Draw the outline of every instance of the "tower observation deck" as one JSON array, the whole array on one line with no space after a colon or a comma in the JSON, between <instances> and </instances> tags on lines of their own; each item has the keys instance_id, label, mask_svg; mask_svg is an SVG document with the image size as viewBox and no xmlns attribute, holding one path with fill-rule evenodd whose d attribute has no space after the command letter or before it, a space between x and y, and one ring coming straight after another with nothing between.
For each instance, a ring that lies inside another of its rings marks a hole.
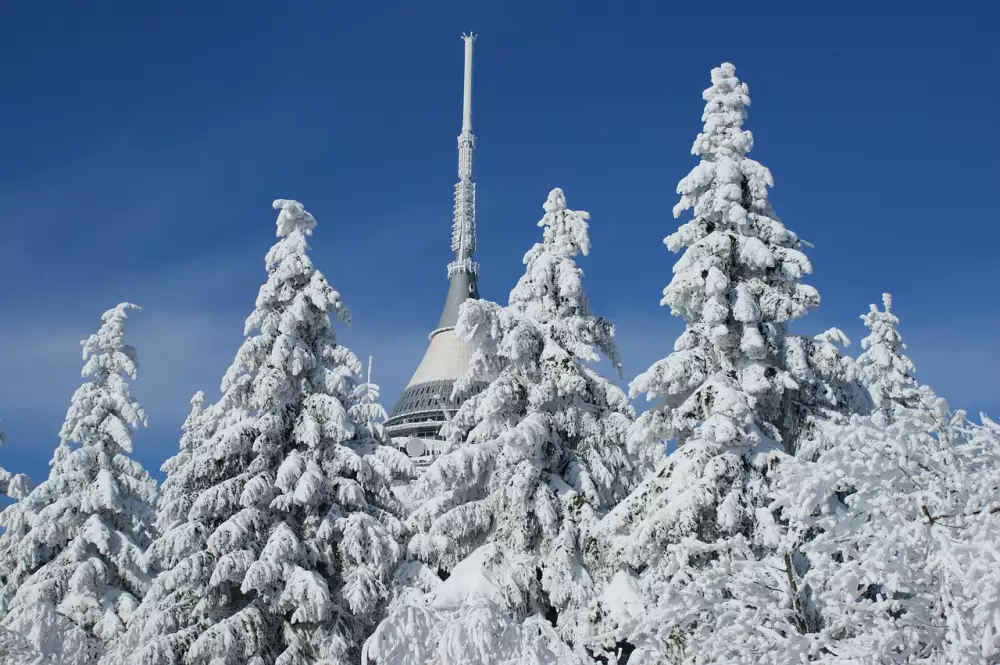
<instances>
[{"instance_id":1,"label":"tower observation deck","mask_svg":"<svg viewBox=\"0 0 1000 665\"><path fill-rule=\"evenodd\" d=\"M436 327L430 334L428 347L421 362L389 416L386 429L395 442L405 444L416 438L415 446L407 445L410 454L419 454L421 450L432 451L435 447L433 442L441 439L439 432L461 403L451 398L455 382L466 373L472 353L472 347L456 335L454 330L461 304L468 298L478 298L479 265L473 260L476 249L476 188L473 178L473 165L475 153L475 137L472 132L472 83L474 34L463 35L465 47L463 114L462 130L458 138L458 181L454 189L454 212L450 247L455 254L447 269L449 285L442 313ZM483 385L473 386L473 391L481 390Z\"/></svg>"}]
</instances>

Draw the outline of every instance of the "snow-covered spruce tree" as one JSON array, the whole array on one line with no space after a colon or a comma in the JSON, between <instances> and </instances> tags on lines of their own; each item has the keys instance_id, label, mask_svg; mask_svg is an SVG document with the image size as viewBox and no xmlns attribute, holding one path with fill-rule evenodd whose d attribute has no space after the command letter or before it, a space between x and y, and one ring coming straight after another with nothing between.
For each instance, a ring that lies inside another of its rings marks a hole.
<instances>
[{"instance_id":1,"label":"snow-covered spruce tree","mask_svg":"<svg viewBox=\"0 0 1000 665\"><path fill-rule=\"evenodd\" d=\"M139 308L124 302L103 315L100 329L83 342L83 376L92 378L76 390L60 433L61 441L50 464L50 476L21 500L31 521L16 547L19 564L7 580L5 592L8 602L3 627L24 637L47 661L69 665L93 662L103 649L124 631L124 626L149 585L141 565L142 553L152 539L157 484L141 465L131 458L134 428L147 422L144 411L131 395L126 378L136 378L136 350L123 342L127 310Z\"/></svg>"},{"instance_id":2,"label":"snow-covered spruce tree","mask_svg":"<svg viewBox=\"0 0 1000 665\"><path fill-rule=\"evenodd\" d=\"M169 469L173 484L192 494L190 508L176 503L166 530L149 549L149 559L161 569L119 648L106 662L140 665L310 665L357 662L360 644L380 614L392 570L400 554L401 508L389 487L392 476L413 472L408 460L401 452L381 444L349 410L360 364L353 352L337 342L329 315L350 318L339 296L307 256L307 241L317 222L297 201L277 200L277 242L266 255L267 280L245 325L246 338L222 381L220 401L194 418L186 434L205 439Z\"/></svg>"},{"instance_id":3,"label":"snow-covered spruce tree","mask_svg":"<svg viewBox=\"0 0 1000 665\"><path fill-rule=\"evenodd\" d=\"M804 580L810 587L820 626L820 662L953 663L993 662L1000 657L1000 572L996 553L1000 547L1000 449L993 424L984 416L980 427L968 423L963 412L950 413L944 400L914 379L914 364L907 358L888 294L883 296L884 312L874 306L862 318L872 333L862 342L867 351L858 359L877 408L870 416L856 416L847 424L834 427L838 444L823 451L816 460L796 459L778 469L776 485L779 505L790 523L817 535L801 544L811 563Z\"/></svg>"},{"instance_id":4,"label":"snow-covered spruce tree","mask_svg":"<svg viewBox=\"0 0 1000 665\"><path fill-rule=\"evenodd\" d=\"M206 407L204 392L197 391L190 401L191 408L182 426L178 452L162 464L161 469L166 477L160 489L160 498L157 514L157 528L159 534L164 534L180 524L186 523L188 513L198 494L207 487L199 485L196 477L191 474L190 462L199 452L201 447L218 429L221 412L219 404ZM147 567L153 574L162 570L158 547L147 553Z\"/></svg>"},{"instance_id":5,"label":"snow-covered spruce tree","mask_svg":"<svg viewBox=\"0 0 1000 665\"><path fill-rule=\"evenodd\" d=\"M25 570L19 552L19 545L31 527L32 513L28 511L24 500L35 486L25 474L12 474L0 467L0 492L13 501L0 512L0 528L4 529L0 535L0 616L5 616L9 600L8 593L16 591L19 580L24 578Z\"/></svg>"},{"instance_id":6,"label":"snow-covered spruce tree","mask_svg":"<svg viewBox=\"0 0 1000 665\"><path fill-rule=\"evenodd\" d=\"M3 531L0 535L0 616L6 613L7 598L4 594L7 580L11 571L18 565L17 546L30 526L30 514L25 511L21 500L30 492L32 486L29 478L23 474L12 474L0 467L0 492L13 501L0 514L0 527ZM21 635L0 627L0 663L7 665L36 665L40 656ZM4 443L3 433L0 431L0 444Z\"/></svg>"},{"instance_id":7,"label":"snow-covered spruce tree","mask_svg":"<svg viewBox=\"0 0 1000 665\"><path fill-rule=\"evenodd\" d=\"M455 391L467 390L472 380L492 377L484 391L466 400L450 423L449 435L456 448L435 461L419 481L416 496L422 501L408 520L414 534L408 553L447 579L422 600L400 607L385 620L366 647L366 659L384 665L472 662L577 662L583 652L577 637L587 616L580 615L606 573L592 566L598 560L590 534L595 522L633 489L639 461L628 453L624 437L635 415L624 392L588 366L602 354L619 367L611 323L591 313L574 256L589 253L588 213L568 209L563 191L554 188L544 206L543 239L524 256L526 270L511 293L507 308L482 300L468 301L461 310L456 331L476 346L468 374Z\"/></svg>"},{"instance_id":8,"label":"snow-covered spruce tree","mask_svg":"<svg viewBox=\"0 0 1000 665\"><path fill-rule=\"evenodd\" d=\"M17 565L16 547L30 525L30 515L24 512L21 500L31 491L31 483L29 478L23 474L12 474L0 467L0 492L14 502L0 512L0 526L3 530L0 534L0 615L5 614L7 601L4 592L10 569ZM16 633L0 628L0 662L12 665L33 665L37 660L39 654L32 649L26 640ZM6 442L4 434L0 429L0 446Z\"/></svg>"},{"instance_id":9,"label":"snow-covered spruce tree","mask_svg":"<svg viewBox=\"0 0 1000 665\"><path fill-rule=\"evenodd\" d=\"M178 452L162 464L161 470L167 475L160 489L156 523L158 537L145 553L144 570L154 579L143 601L132 615L127 631L102 662L107 663L122 663L149 639L153 639L150 631L165 630L162 625L152 623L154 619L177 621L178 627L204 598L202 590L192 585L169 585L164 583L172 578L168 575L183 558L193 541L188 538L189 533L188 514L199 494L213 485L213 478L206 478L205 469L192 462L202 446L217 430L221 412L220 403L205 407L204 393L197 391L191 400L191 409L183 424ZM176 635L170 635L175 639L183 640L191 632L182 630ZM178 567L182 574L186 569Z\"/></svg>"},{"instance_id":10,"label":"snow-covered spruce tree","mask_svg":"<svg viewBox=\"0 0 1000 665\"><path fill-rule=\"evenodd\" d=\"M885 426L895 420L894 414L897 410L915 407L920 403L921 398L918 384L914 378L915 366L905 354L906 347L897 329L900 320L891 310L891 294L885 293L882 298L884 310L880 311L873 303L869 312L861 316L870 333L862 342L863 353L859 357L857 362L863 381L871 396L874 407L871 420L878 425Z\"/></svg>"},{"instance_id":11,"label":"snow-covered spruce tree","mask_svg":"<svg viewBox=\"0 0 1000 665\"><path fill-rule=\"evenodd\" d=\"M0 466L0 493L12 501L0 513L0 578L0 618L5 614L8 600L7 594L8 590L16 590L16 582L8 586L8 580L17 579L21 561L18 552L18 546L30 527L31 513L26 510L23 500L30 492L34 486L30 478L23 474L12 474ZM8 650L16 650L17 637L4 636L5 644L9 643ZM6 444L6 439L4 433L0 429L0 445Z\"/></svg>"},{"instance_id":12,"label":"snow-covered spruce tree","mask_svg":"<svg viewBox=\"0 0 1000 665\"><path fill-rule=\"evenodd\" d=\"M752 652L754 639L770 634L798 633L810 619L796 582L802 571L792 557L776 556L783 534L770 509L770 479L773 469L805 442L819 438L824 411L850 411L858 397L851 361L842 357L834 344L847 341L836 329L812 339L788 336L788 324L819 305L818 291L800 281L812 268L799 240L777 217L767 197L773 182L769 169L746 156L754 144L751 133L742 129L749 103L748 87L736 77L733 65L726 63L712 71L712 86L705 91L704 128L691 149L701 162L677 185L681 200L674 208L675 218L691 208L694 217L664 240L670 251L683 251L661 301L687 323L672 352L633 380L630 392L662 400L638 418L628 437L633 449L656 448L673 439L678 449L600 525L608 548L625 568L619 584L632 586L643 603L627 617L610 610L621 599L605 598L595 608L596 619L605 621L607 643L636 650L631 662L691 658L699 662L742 662L741 639ZM778 599L756 604L771 569L780 572ZM758 662L778 662L810 644L785 645L785 651L767 656L767 644L759 645ZM758 583L731 576L735 568L745 569ZM728 629L734 626L746 634L738 638Z\"/></svg>"},{"instance_id":13,"label":"snow-covered spruce tree","mask_svg":"<svg viewBox=\"0 0 1000 665\"><path fill-rule=\"evenodd\" d=\"M379 403L380 387L371 380L371 361L370 357L368 368L367 380L363 383L359 383L355 388L349 401L348 412L352 421L358 429L356 438L360 441L365 441L373 444L386 445L392 444L385 428L385 423L388 419L388 415L383 406Z\"/></svg>"}]
</instances>

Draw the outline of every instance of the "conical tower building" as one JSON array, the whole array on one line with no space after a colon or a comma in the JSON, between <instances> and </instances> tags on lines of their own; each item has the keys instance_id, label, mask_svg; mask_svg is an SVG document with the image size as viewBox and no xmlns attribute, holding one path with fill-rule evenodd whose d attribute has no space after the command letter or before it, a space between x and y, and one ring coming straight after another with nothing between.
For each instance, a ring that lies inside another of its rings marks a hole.
<instances>
[{"instance_id":1,"label":"conical tower building","mask_svg":"<svg viewBox=\"0 0 1000 665\"><path fill-rule=\"evenodd\" d=\"M476 249L476 188L473 179L473 166L475 150L475 137L472 132L472 83L474 34L463 35L465 47L464 93L462 130L458 138L458 180L454 192L454 212L452 232L452 249L455 253L454 259L447 267L449 286L443 310L437 326L429 335L430 342L422 360L387 420L387 431L398 444L406 446L411 455L419 455L434 450L434 441L440 440L440 429L459 406L458 401L451 398L455 382L467 371L473 348L454 333L460 305L468 298L478 298L478 264L473 260Z\"/></svg>"}]
</instances>

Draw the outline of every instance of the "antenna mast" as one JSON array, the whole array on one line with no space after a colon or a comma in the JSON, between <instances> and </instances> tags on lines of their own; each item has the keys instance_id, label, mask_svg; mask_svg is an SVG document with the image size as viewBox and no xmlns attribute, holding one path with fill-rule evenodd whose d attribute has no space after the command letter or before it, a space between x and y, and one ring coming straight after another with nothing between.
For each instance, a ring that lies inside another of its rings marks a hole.
<instances>
[{"instance_id":1,"label":"antenna mast","mask_svg":"<svg viewBox=\"0 0 1000 665\"><path fill-rule=\"evenodd\" d=\"M478 266L472 259L476 249L476 224L475 185L472 176L475 148L475 137L472 132L472 98L473 46L476 38L474 34L468 33L462 36L465 43L463 114L462 130L458 138L459 159L458 170L459 181L455 186L455 196L452 238L452 250L456 252L455 259L448 267L449 278L459 273L469 273L474 276L478 275Z\"/></svg>"},{"instance_id":2,"label":"antenna mast","mask_svg":"<svg viewBox=\"0 0 1000 665\"><path fill-rule=\"evenodd\" d=\"M398 445L405 440L412 442L427 439L441 440L441 427L452 419L459 405L451 398L455 384L466 374L473 351L468 342L455 334L461 304L470 299L479 299L478 285L479 267L474 261L476 249L476 188L473 178L473 168L476 140L472 132L472 89L474 34L462 34L464 45L464 67L462 125L458 140L458 181L454 188L454 210L451 243L454 256L447 266L448 290L437 326L429 335L430 345L386 423L386 431ZM472 389L478 392L485 384L477 379ZM420 443L418 451L411 455L423 455L424 444Z\"/></svg>"}]
</instances>

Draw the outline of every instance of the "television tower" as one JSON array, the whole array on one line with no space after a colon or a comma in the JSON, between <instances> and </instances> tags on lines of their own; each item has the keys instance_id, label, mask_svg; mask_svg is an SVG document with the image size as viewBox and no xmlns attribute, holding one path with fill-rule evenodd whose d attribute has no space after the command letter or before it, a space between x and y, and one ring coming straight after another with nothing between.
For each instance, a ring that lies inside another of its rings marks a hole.
<instances>
[{"instance_id":1,"label":"television tower","mask_svg":"<svg viewBox=\"0 0 1000 665\"><path fill-rule=\"evenodd\" d=\"M459 405L451 396L454 383L465 374L473 351L469 344L456 336L454 329L461 304L468 298L478 298L478 282L479 266L473 259L476 249L476 187L472 176L476 143L472 128L472 87L474 34L464 34L465 56L462 128L458 138L458 181L454 188L454 210L450 248L456 254L447 267L449 286L443 309L436 328L430 333L428 347L422 360L387 420L387 431L392 438L411 452L434 449L433 441L440 439L439 431ZM473 390L481 390L483 386L475 386Z\"/></svg>"}]
</instances>

